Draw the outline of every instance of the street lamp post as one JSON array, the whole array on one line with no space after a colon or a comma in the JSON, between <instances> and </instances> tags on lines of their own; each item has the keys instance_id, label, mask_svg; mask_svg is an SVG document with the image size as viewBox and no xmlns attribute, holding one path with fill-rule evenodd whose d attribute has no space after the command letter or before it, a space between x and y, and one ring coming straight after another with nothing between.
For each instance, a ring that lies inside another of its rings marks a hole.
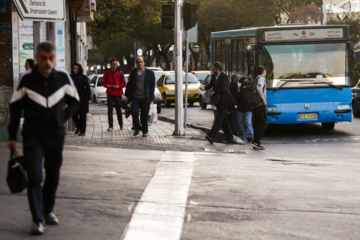
<instances>
[{"instance_id":1,"label":"street lamp post","mask_svg":"<svg viewBox=\"0 0 360 240\"><path fill-rule=\"evenodd\" d=\"M199 58L199 53L200 47L197 45L196 44L193 48L194 54L194 60L195 66L195 70L197 70Z\"/></svg>"}]
</instances>

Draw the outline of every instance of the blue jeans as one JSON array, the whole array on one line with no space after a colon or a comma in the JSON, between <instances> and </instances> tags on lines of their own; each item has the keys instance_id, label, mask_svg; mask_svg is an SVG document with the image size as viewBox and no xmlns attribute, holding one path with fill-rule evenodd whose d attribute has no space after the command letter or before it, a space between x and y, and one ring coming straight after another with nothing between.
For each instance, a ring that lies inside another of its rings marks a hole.
<instances>
[{"instance_id":1,"label":"blue jeans","mask_svg":"<svg viewBox=\"0 0 360 240\"><path fill-rule=\"evenodd\" d=\"M237 125L238 131L238 137L242 139L244 139L244 129L246 132L246 138L254 138L254 135L252 123L252 113L251 111L245 112L241 112L237 111L237 119L238 127Z\"/></svg>"},{"instance_id":2,"label":"blue jeans","mask_svg":"<svg viewBox=\"0 0 360 240\"><path fill-rule=\"evenodd\" d=\"M33 222L39 222L44 221L44 215L52 212L55 204L55 197L60 177L60 170L62 163L62 154L65 135L65 131L58 134L49 134L27 135L23 135L23 152L26 164L26 168L28 176L28 186L27 193ZM43 159L44 157L45 181L42 187L43 177Z\"/></svg>"}]
</instances>

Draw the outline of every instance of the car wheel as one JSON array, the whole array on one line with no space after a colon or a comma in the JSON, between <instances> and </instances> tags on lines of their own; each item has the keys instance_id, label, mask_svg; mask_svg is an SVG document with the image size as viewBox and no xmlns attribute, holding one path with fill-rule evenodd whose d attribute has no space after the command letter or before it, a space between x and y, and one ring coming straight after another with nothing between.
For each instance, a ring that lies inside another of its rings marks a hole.
<instances>
[{"instance_id":1,"label":"car wheel","mask_svg":"<svg viewBox=\"0 0 360 240\"><path fill-rule=\"evenodd\" d=\"M335 126L335 122L323 122L322 124L322 128L325 130L333 130Z\"/></svg>"},{"instance_id":2,"label":"car wheel","mask_svg":"<svg viewBox=\"0 0 360 240\"><path fill-rule=\"evenodd\" d=\"M360 116L360 111L357 109L356 104L354 101L352 104L353 115L355 118L359 118Z\"/></svg>"},{"instance_id":3,"label":"car wheel","mask_svg":"<svg viewBox=\"0 0 360 240\"><path fill-rule=\"evenodd\" d=\"M207 103L206 105L202 97L200 95L199 101L201 109L206 109L207 105Z\"/></svg>"},{"instance_id":4,"label":"car wheel","mask_svg":"<svg viewBox=\"0 0 360 240\"><path fill-rule=\"evenodd\" d=\"M170 107L171 106L171 102L168 100L167 99L165 92L163 95L164 99L164 103L166 107Z\"/></svg>"},{"instance_id":5,"label":"car wheel","mask_svg":"<svg viewBox=\"0 0 360 240\"><path fill-rule=\"evenodd\" d=\"M194 103L194 101L189 101L189 105L192 106Z\"/></svg>"},{"instance_id":6,"label":"car wheel","mask_svg":"<svg viewBox=\"0 0 360 240\"><path fill-rule=\"evenodd\" d=\"M160 114L161 112L161 105L158 104L157 107L157 113Z\"/></svg>"}]
</instances>

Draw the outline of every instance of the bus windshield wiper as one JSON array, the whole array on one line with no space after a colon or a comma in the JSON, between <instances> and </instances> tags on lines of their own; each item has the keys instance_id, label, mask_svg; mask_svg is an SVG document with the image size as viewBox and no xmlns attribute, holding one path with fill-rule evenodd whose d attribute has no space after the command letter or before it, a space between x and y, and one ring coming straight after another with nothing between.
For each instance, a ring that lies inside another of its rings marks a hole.
<instances>
[{"instance_id":1,"label":"bus windshield wiper","mask_svg":"<svg viewBox=\"0 0 360 240\"><path fill-rule=\"evenodd\" d=\"M287 80L280 80L285 82L282 84L277 88L272 91L275 92L280 89L285 85L290 82L299 82L304 80L299 80L289 79Z\"/></svg>"},{"instance_id":2,"label":"bus windshield wiper","mask_svg":"<svg viewBox=\"0 0 360 240\"><path fill-rule=\"evenodd\" d=\"M326 84L334 88L336 88L340 90L341 90L344 88L339 86L332 84L334 83L326 82L320 82L314 81L313 85L314 84Z\"/></svg>"}]
</instances>

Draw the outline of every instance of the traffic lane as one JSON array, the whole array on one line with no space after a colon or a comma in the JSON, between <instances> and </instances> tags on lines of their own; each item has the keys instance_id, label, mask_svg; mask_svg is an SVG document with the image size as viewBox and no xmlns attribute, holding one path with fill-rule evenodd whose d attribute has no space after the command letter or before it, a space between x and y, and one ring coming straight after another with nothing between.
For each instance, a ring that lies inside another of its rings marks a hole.
<instances>
[{"instance_id":1,"label":"traffic lane","mask_svg":"<svg viewBox=\"0 0 360 240\"><path fill-rule=\"evenodd\" d=\"M120 239L121 235L131 218L134 208L154 174L156 167L164 151L146 151L146 155L136 150L132 150L116 148L70 146L66 145L64 151L60 182L57 194L56 205L54 211L61 223L57 226L47 226L43 239ZM0 239L30 239L29 231L31 224L31 216L25 191L18 195L11 195L3 177L0 186L0 205L5 207L0 207L0 215L4 216L0 221ZM0 148L1 156L1 176L5 176L8 150L4 145ZM23 152L19 146L19 153Z\"/></svg>"},{"instance_id":2,"label":"traffic lane","mask_svg":"<svg viewBox=\"0 0 360 240\"><path fill-rule=\"evenodd\" d=\"M360 150L353 151L353 146L332 144L302 145L291 145L285 148L275 144L270 146L273 151L256 151L250 150L245 154L241 155L219 154L208 154L196 155L197 159L188 198L187 219L184 223L182 239L304 239L357 239L360 235L360 205L358 199L360 195L359 187L360 182L358 158Z\"/></svg>"},{"instance_id":3,"label":"traffic lane","mask_svg":"<svg viewBox=\"0 0 360 240\"><path fill-rule=\"evenodd\" d=\"M205 109L201 109L199 103L194 103L192 106L188 105L187 110L187 123L189 123L202 126L204 127L211 128L213 123L214 117L214 113L211 107L212 106L207 106L207 108ZM170 118L174 118L175 116L175 106L174 103L171 107L162 106L162 111L160 115L163 116ZM184 113L185 115L185 110Z\"/></svg>"}]
</instances>

